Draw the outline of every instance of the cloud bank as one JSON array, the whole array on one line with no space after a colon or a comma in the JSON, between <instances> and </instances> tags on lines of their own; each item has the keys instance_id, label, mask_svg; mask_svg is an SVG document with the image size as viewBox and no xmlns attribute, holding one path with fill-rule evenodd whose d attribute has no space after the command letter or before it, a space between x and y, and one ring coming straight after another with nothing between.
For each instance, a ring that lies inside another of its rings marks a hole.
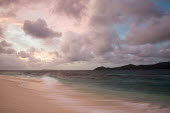
<instances>
[{"instance_id":1,"label":"cloud bank","mask_svg":"<svg viewBox=\"0 0 170 113\"><path fill-rule=\"evenodd\" d=\"M39 65L39 68L59 68L60 66L64 69L70 64L73 68L75 64L80 66L83 69L89 69L89 63L94 66L104 65L113 67L131 63L138 64L156 63L157 62L170 60L170 31L169 33L170 25L170 4L169 0L92 0L49 0L51 1L43 0L6 0L4 1L0 1L0 5L2 9L0 13L1 17L0 22L2 17L10 16L10 18L17 20L21 23L20 28L15 28L15 26L11 24L3 23L6 28L0 27L0 37L5 36L5 41L1 38L0 47L0 57L5 62L7 61L4 56L8 54L16 58L7 57L11 60L13 60L28 69ZM28 41L28 43L20 44L24 40ZM41 11L43 8L45 13L36 13ZM88 64L88 65L81 65L82 62ZM42 40L33 40L33 38ZM10 63L7 63L11 69ZM37 49L33 46L37 45ZM23 50L22 45L25 45ZM26 14L29 13L30 17ZM57 28L57 31L53 30ZM31 38L26 36L31 36ZM11 45L8 41L12 43ZM16 29L11 30L12 28Z\"/></svg>"}]
</instances>

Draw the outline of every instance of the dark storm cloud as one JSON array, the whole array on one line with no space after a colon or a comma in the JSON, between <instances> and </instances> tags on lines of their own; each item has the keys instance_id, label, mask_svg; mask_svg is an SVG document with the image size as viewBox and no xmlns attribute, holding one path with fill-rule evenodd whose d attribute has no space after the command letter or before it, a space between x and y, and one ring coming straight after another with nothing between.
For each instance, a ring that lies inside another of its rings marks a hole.
<instances>
[{"instance_id":1,"label":"dark storm cloud","mask_svg":"<svg viewBox=\"0 0 170 113\"><path fill-rule=\"evenodd\" d=\"M62 13L68 16L78 18L82 18L80 17L84 14L87 7L87 5L89 1L90 0L56 0L56 2L53 11L58 13Z\"/></svg>"},{"instance_id":2,"label":"dark storm cloud","mask_svg":"<svg viewBox=\"0 0 170 113\"><path fill-rule=\"evenodd\" d=\"M26 20L24 23L23 29L25 32L26 33L34 37L41 39L51 38L56 37L60 37L62 34L60 32L56 32L49 28L48 27L45 21L46 20L40 19L36 20L38 21L33 22L29 20Z\"/></svg>"}]
</instances>

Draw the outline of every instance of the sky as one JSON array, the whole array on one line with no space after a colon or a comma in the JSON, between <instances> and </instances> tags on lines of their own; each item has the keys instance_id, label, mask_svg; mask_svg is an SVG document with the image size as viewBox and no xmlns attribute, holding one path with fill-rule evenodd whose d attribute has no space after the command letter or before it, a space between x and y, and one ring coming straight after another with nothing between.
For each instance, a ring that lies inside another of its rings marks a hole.
<instances>
[{"instance_id":1,"label":"sky","mask_svg":"<svg viewBox=\"0 0 170 113\"><path fill-rule=\"evenodd\" d=\"M86 70L93 69L99 66L112 67L120 66L128 64L134 64L138 65L143 64L152 64L160 62L170 61L170 0L0 0L0 70L34 70L45 69L68 70Z\"/></svg>"}]
</instances>

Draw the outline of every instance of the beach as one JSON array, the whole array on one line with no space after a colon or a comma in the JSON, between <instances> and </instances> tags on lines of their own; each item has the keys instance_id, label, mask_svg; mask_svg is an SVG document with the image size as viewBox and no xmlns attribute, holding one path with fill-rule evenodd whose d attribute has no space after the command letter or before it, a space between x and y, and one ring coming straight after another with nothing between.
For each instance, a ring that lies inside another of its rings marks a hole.
<instances>
[{"instance_id":1,"label":"beach","mask_svg":"<svg viewBox=\"0 0 170 113\"><path fill-rule=\"evenodd\" d=\"M40 96L41 95L39 94L43 92L37 92L36 90L32 90L24 88L19 86L21 83L16 81L20 79L18 79L14 77L8 77L2 76L4 77L0 77L0 92L1 90L0 97L0 113L57 113L75 113L71 111L63 108L60 106L56 104L54 104L48 101L47 99ZM38 81L33 81L29 80L26 82L34 82L36 83Z\"/></svg>"},{"instance_id":2,"label":"beach","mask_svg":"<svg viewBox=\"0 0 170 113\"><path fill-rule=\"evenodd\" d=\"M142 112L149 113L168 113L170 110L169 108L162 108L158 106L152 105L148 103L137 103L120 100L113 99L104 97L102 95L98 95L91 93L78 91L70 87L63 84L56 80L49 77L38 78L28 77L3 76L0 76L0 113L144 113Z\"/></svg>"}]
</instances>

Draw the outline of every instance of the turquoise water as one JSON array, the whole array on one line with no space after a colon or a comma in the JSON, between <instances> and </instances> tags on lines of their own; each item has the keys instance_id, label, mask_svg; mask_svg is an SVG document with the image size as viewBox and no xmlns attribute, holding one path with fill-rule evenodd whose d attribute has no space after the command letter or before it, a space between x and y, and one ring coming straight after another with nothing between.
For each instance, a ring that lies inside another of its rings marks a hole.
<instances>
[{"instance_id":1,"label":"turquoise water","mask_svg":"<svg viewBox=\"0 0 170 113\"><path fill-rule=\"evenodd\" d=\"M158 104L162 107L166 107L170 105L170 76L169 71L165 70L160 70L157 72L153 70L152 71L144 70L143 71L139 70L141 71L131 72L126 71L124 72L119 72L111 71L99 72L101 71L95 72L90 72L93 73L100 73L98 74L93 74L93 76L88 75L84 76L80 76L74 75L67 77L68 76L60 76L59 78L61 77L61 81L69 85L72 85L78 89L85 90L96 93L101 93L99 94L110 96L114 98L118 98L130 101L137 102L148 102L154 104Z\"/></svg>"}]
</instances>

